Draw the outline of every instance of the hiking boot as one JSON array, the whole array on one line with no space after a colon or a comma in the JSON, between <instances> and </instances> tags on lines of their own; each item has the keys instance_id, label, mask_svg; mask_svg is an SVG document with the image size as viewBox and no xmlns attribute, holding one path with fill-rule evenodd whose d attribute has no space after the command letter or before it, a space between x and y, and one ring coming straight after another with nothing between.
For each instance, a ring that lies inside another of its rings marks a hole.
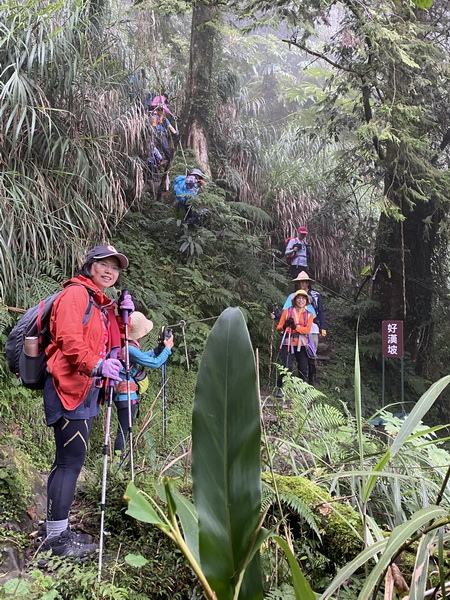
<instances>
[{"instance_id":1,"label":"hiking boot","mask_svg":"<svg viewBox=\"0 0 450 600\"><path fill-rule=\"evenodd\" d=\"M82 543L78 541L78 535L67 529L58 536L44 541L38 550L38 553L51 552L53 556L66 557L77 560L85 561L90 555L95 553L98 547L96 543ZM42 557L38 562L38 566L45 566L50 559Z\"/></svg>"},{"instance_id":2,"label":"hiking boot","mask_svg":"<svg viewBox=\"0 0 450 600\"><path fill-rule=\"evenodd\" d=\"M282 389L281 388L277 390L276 394L276 398L279 398L280 399L284 397L284 393Z\"/></svg>"},{"instance_id":3,"label":"hiking boot","mask_svg":"<svg viewBox=\"0 0 450 600\"><path fill-rule=\"evenodd\" d=\"M47 534L46 521L41 521L38 525L38 530L33 542L34 549L38 549L46 540ZM76 537L77 541L82 544L90 544L93 542L93 538L90 534L73 532L71 530L71 535Z\"/></svg>"},{"instance_id":4,"label":"hiking boot","mask_svg":"<svg viewBox=\"0 0 450 600\"><path fill-rule=\"evenodd\" d=\"M314 387L315 387L317 382L316 379L315 375L309 375L308 378L308 384Z\"/></svg>"}]
</instances>

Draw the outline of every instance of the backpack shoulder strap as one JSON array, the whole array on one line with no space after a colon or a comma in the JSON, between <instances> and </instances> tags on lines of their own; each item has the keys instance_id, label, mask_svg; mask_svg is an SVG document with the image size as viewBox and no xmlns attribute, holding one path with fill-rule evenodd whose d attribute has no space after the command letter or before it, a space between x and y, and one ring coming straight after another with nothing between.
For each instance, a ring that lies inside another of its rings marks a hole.
<instances>
[{"instance_id":1,"label":"backpack shoulder strap","mask_svg":"<svg viewBox=\"0 0 450 600\"><path fill-rule=\"evenodd\" d=\"M306 310L302 313L301 313L303 316L303 323L298 322L296 323L294 319L294 325L297 326L299 325L304 327L305 325L306 327L308 317L308 313ZM289 317L293 317L297 315L297 313L294 314L294 307L289 307L288 310L288 315Z\"/></svg>"}]
</instances>

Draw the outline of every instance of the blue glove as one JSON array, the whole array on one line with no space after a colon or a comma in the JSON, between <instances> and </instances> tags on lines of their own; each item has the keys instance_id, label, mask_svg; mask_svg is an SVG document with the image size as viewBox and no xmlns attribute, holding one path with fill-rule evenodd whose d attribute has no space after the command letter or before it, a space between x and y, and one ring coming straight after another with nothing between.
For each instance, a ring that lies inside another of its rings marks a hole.
<instances>
[{"instance_id":1,"label":"blue glove","mask_svg":"<svg viewBox=\"0 0 450 600\"><path fill-rule=\"evenodd\" d=\"M104 360L100 367L100 373L104 378L108 378L114 380L120 381L121 379L119 374L123 367L122 363L118 359L110 358Z\"/></svg>"},{"instance_id":2,"label":"blue glove","mask_svg":"<svg viewBox=\"0 0 450 600\"><path fill-rule=\"evenodd\" d=\"M122 300L119 305L119 309L121 310L125 310L131 312L135 311L135 307L131 294L125 294Z\"/></svg>"}]
</instances>

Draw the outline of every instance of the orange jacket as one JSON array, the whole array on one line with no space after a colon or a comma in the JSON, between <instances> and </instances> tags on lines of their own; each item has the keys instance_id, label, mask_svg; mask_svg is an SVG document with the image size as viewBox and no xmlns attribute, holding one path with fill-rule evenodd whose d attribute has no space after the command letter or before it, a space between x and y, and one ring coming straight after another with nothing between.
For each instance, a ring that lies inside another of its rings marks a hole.
<instances>
[{"instance_id":1,"label":"orange jacket","mask_svg":"<svg viewBox=\"0 0 450 600\"><path fill-rule=\"evenodd\" d=\"M84 326L83 323L89 299L89 295L85 286L97 292L91 298L97 304L104 307L112 303L111 299L96 287L89 278L80 275L67 281L62 285L67 288L59 295L53 304L50 323L50 342L46 349L47 359L47 367L52 376L57 393L64 407L69 410L76 408L85 398L91 386L93 381L90 375L97 364L110 349L111 337L108 326L108 340L105 348L105 331L102 322L104 318L100 309L93 304L89 320ZM83 285L76 285L66 286L77 282Z\"/></svg>"},{"instance_id":2,"label":"orange jacket","mask_svg":"<svg viewBox=\"0 0 450 600\"><path fill-rule=\"evenodd\" d=\"M277 327L277 331L283 331L283 326L289 315L290 310L296 326L292 333L296 333L306 335L310 333L314 318L313 313L307 313L307 317L306 326L302 326L298 324L299 320L298 311L294 308L292 309L288 308L283 311L280 320Z\"/></svg>"}]
</instances>

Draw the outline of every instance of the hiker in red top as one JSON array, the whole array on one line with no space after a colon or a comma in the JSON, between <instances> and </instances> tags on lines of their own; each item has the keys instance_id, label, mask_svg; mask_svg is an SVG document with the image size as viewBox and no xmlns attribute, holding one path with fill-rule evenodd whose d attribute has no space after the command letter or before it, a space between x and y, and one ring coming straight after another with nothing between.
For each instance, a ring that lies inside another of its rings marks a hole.
<instances>
[{"instance_id":1,"label":"hiker in red top","mask_svg":"<svg viewBox=\"0 0 450 600\"><path fill-rule=\"evenodd\" d=\"M293 294L292 301L292 306L284 310L281 315L277 330L283 333L281 344L281 353L282 365L292 371L295 358L297 362L299 376L306 382L308 379L308 354L307 349L310 344L309 336L313 323L314 317L313 313L309 312L306 307L310 302L307 292L304 290L299 290ZM280 374L277 381L278 392L276 397L282 397L282 386L283 376Z\"/></svg>"},{"instance_id":2,"label":"hiker in red top","mask_svg":"<svg viewBox=\"0 0 450 600\"><path fill-rule=\"evenodd\" d=\"M71 532L68 525L69 511L74 498L77 480L85 460L88 442L94 419L100 413L99 394L106 378L120 380L121 362L111 356L113 349L120 347L120 334L121 320L116 315L116 302L105 295L102 291L117 284L121 270L128 267L129 260L112 246L100 245L89 251L79 274L63 284L65 289L56 299L52 308L50 323L50 342L46 350L48 372L44 387L44 406L47 425L53 427L56 447L55 459L47 483L47 511L46 536L38 551L50 551L54 555L81 559L96 551L97 546L86 539L86 535ZM132 312L135 306L130 294L125 294L119 308ZM89 301L93 305L88 320L84 320ZM45 564L46 560L41 558L40 563Z\"/></svg>"}]
</instances>

